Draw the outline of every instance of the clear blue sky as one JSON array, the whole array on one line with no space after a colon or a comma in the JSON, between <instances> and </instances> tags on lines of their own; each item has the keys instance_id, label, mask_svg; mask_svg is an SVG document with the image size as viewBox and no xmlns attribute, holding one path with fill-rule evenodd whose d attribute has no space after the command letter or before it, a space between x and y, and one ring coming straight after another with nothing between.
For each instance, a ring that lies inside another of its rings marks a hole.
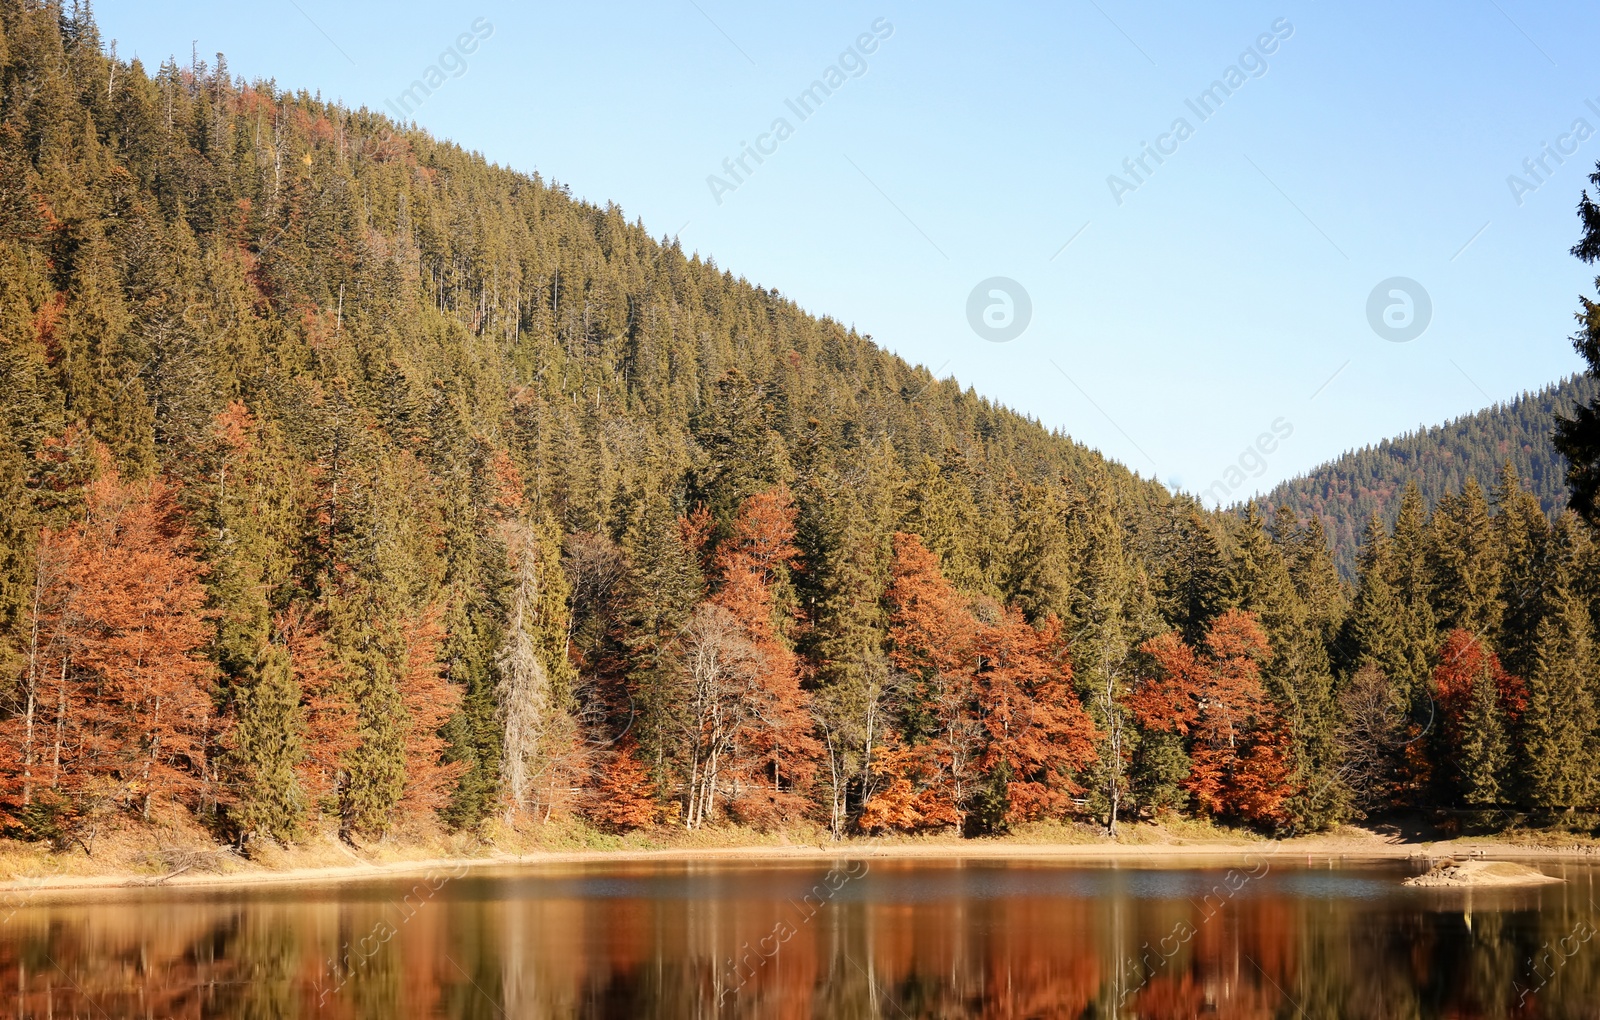
<instances>
[{"instance_id":1,"label":"clear blue sky","mask_svg":"<svg viewBox=\"0 0 1600 1020\"><path fill-rule=\"evenodd\" d=\"M103 0L95 7L105 36L153 66L169 55L226 53L233 73L381 109L482 16L494 32L413 115L424 128L624 211L735 272L872 335L882 344L1171 484L1203 490L1280 417L1294 430L1246 487L1264 487L1354 447L1536 388L1581 367L1567 340L1579 292L1591 291L1593 272L1566 254L1578 231L1573 206L1600 153L1600 77L1591 53L1600 34L1600 4L1495 0L1396 5L1368 0L1176 5L1145 0L1066 0L1045 4L738 4L722 0L546 4L179 0ZM1032 321L1017 340L992 344L968 326L967 299L977 282L996 275L1018 280L1032 297ZM1367 300L1377 282L1397 275L1421 282L1433 304L1428 331L1406 344L1383 339L1368 325ZM804 122L787 106L881 18L892 31ZM718 203L706 181L781 116L794 130ZM1188 104L1234 65L1245 80L1203 121ZM1145 143L1176 149L1140 181L1122 169ZM1273 54L1241 56L1279 22ZM1570 132L1579 118L1597 133L1581 141ZM1577 150L1557 164L1543 145ZM1180 117L1192 131L1160 141ZM1110 174L1136 187L1113 197ZM1512 173L1531 189L1513 196Z\"/></svg>"}]
</instances>

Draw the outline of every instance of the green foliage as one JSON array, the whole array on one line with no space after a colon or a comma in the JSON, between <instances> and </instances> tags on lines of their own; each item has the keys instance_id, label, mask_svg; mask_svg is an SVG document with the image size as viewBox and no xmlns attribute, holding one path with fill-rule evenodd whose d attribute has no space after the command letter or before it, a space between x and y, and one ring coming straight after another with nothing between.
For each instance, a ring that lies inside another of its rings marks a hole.
<instances>
[{"instance_id":1,"label":"green foliage","mask_svg":"<svg viewBox=\"0 0 1600 1020\"><path fill-rule=\"evenodd\" d=\"M1484 669L1473 677L1467 709L1463 719L1460 745L1453 749L1461 799L1467 805L1498 804L1503 798L1511 757L1505 718L1498 702L1498 692L1491 673Z\"/></svg>"},{"instance_id":2,"label":"green foliage","mask_svg":"<svg viewBox=\"0 0 1600 1020\"><path fill-rule=\"evenodd\" d=\"M1591 615L1575 589L1575 575L1582 567L1587 541L1573 517L1567 514L1557 523L1550 579L1543 596L1544 612L1536 628L1528 677L1529 699L1522 726L1527 750L1525 771L1527 799L1540 806L1590 805L1599 791L1595 735L1597 731L1597 672L1600 668L1596 655Z\"/></svg>"},{"instance_id":3,"label":"green foliage","mask_svg":"<svg viewBox=\"0 0 1600 1020\"><path fill-rule=\"evenodd\" d=\"M261 834L286 843L298 836L307 806L295 770L303 755L304 726L300 689L294 677L289 653L282 645L268 645L261 651L255 682L239 691L229 765L238 778L235 794L236 805L231 821L245 836Z\"/></svg>"},{"instance_id":4,"label":"green foliage","mask_svg":"<svg viewBox=\"0 0 1600 1020\"><path fill-rule=\"evenodd\" d=\"M0 0L0 380L0 726L25 718L40 529L73 520L102 444L123 476L172 479L205 565L218 730L231 729L226 758L197 763L237 831L290 840L327 803L345 835L381 835L411 797L413 743L441 738L447 823L472 827L506 804L507 720L538 698L538 718L514 740L542 790L592 790L590 768L626 744L664 803L687 722L682 701L686 629L718 584L714 562L742 504L781 482L795 494L798 562L771 577L773 645L796 653L820 751L776 791L842 832L884 780L873 768L887 733L925 734L929 705L885 655L891 535L916 533L976 614L1014 605L1035 626L1061 620L1078 696L1096 724L1098 762L1079 777L1095 817L1178 807L1190 764L1173 734L1139 731L1124 708L1146 639L1175 629L1193 646L1229 608L1256 614L1274 649L1264 676L1294 772L1287 809L1301 828L1334 824L1348 811L1337 776L1342 694L1361 665L1374 665L1409 727L1426 730L1440 635L1453 626L1481 634L1529 686L1526 721L1481 729L1459 755L1479 794L1514 772L1546 807L1589 796L1595 736L1593 630L1600 599L1593 548L1548 514L1566 495L1545 436L1554 418L1598 393L1588 378L1350 456L1272 494L1278 513L1217 514L880 348L869 337L747 281L540 176L519 173L376 115L170 60L154 74L103 52L89 16L63 19L58 7ZM455 709L436 733L412 731L407 650L421 619L440 621L439 659ZM1395 749L1383 747L1374 800L1422 807L1427 785ZM984 776L980 824L1004 818L1003 777ZM26 825L54 833L49 799L29 804Z\"/></svg>"},{"instance_id":5,"label":"green foliage","mask_svg":"<svg viewBox=\"0 0 1600 1020\"><path fill-rule=\"evenodd\" d=\"M1270 506L1289 505L1299 517L1319 516L1333 541L1336 561L1346 577L1354 576L1357 552L1366 523L1375 515L1392 527L1400 510L1400 498L1409 484L1416 483L1423 501L1431 505L1448 495L1459 495L1470 478L1486 491L1494 486L1508 460L1548 516L1555 513L1568 502L1567 459L1551 440L1559 418L1578 414L1580 407L1600 400L1600 379L1590 375L1570 377L1550 386L1441 425L1424 428L1339 457L1273 489L1262 500Z\"/></svg>"}]
</instances>

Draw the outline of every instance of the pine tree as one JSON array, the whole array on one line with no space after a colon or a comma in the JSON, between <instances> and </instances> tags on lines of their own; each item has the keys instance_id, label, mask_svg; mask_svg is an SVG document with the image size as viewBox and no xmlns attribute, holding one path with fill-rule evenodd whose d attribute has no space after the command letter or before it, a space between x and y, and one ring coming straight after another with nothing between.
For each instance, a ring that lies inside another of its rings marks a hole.
<instances>
[{"instance_id":1,"label":"pine tree","mask_svg":"<svg viewBox=\"0 0 1600 1020\"><path fill-rule=\"evenodd\" d=\"M1333 674L1327 646L1343 619L1342 591L1318 522L1301 529L1292 516L1280 510L1271 532L1272 547L1284 564L1284 581L1277 580L1274 571L1267 574L1270 586L1287 585L1281 596L1257 597L1263 606L1273 605L1273 613L1262 616L1275 655L1266 667L1265 676L1288 728L1295 795L1286 802L1285 811L1298 827L1323 828L1339 821L1344 810L1332 734L1336 715Z\"/></svg>"},{"instance_id":2,"label":"pine tree","mask_svg":"<svg viewBox=\"0 0 1600 1020\"><path fill-rule=\"evenodd\" d=\"M1523 720L1524 794L1530 803L1548 808L1591 805L1597 790L1595 749L1600 735L1595 678L1600 665L1596 658L1591 614L1574 589L1574 571L1579 568L1582 542L1575 519L1568 513L1558 522L1554 539L1557 552L1544 597L1544 613L1537 626L1528 680L1528 704Z\"/></svg>"},{"instance_id":3,"label":"pine tree","mask_svg":"<svg viewBox=\"0 0 1600 1020\"><path fill-rule=\"evenodd\" d=\"M679 521L664 496L654 492L644 493L622 542L629 568L623 600L623 635L630 691L637 715L636 725L642 761L659 787L666 788L675 735L684 731L683 704L676 698L683 646L681 638L704 591L705 583L697 554L683 541Z\"/></svg>"},{"instance_id":4,"label":"pine tree","mask_svg":"<svg viewBox=\"0 0 1600 1020\"><path fill-rule=\"evenodd\" d=\"M1436 596L1440 580L1433 553L1435 544L1442 540L1437 531L1431 528L1426 505L1419 488L1413 480L1403 494L1393 533L1393 583L1401 605L1397 616L1403 628L1403 671L1388 673L1392 682L1405 682L1415 698L1423 695L1430 674L1442 624L1438 616Z\"/></svg>"},{"instance_id":5,"label":"pine tree","mask_svg":"<svg viewBox=\"0 0 1600 1020\"><path fill-rule=\"evenodd\" d=\"M392 825L392 812L401 799L405 784L405 738L411 727L390 656L378 645L379 637L369 632L357 637L358 649L346 653L341 664L349 685L349 697L356 707L354 745L345 757L345 783L340 792L340 835L345 838L382 835Z\"/></svg>"},{"instance_id":6,"label":"pine tree","mask_svg":"<svg viewBox=\"0 0 1600 1020\"><path fill-rule=\"evenodd\" d=\"M1098 736L1092 801L1105 818L1107 834L1115 835L1122 802L1129 793L1127 767L1137 736L1124 703L1133 677L1129 659L1135 644L1145 636L1155 612L1125 549L1122 525L1117 518L1111 495L1102 484L1090 487L1079 517L1081 555L1072 618L1077 624L1072 640L1079 689L1083 692Z\"/></svg>"},{"instance_id":7,"label":"pine tree","mask_svg":"<svg viewBox=\"0 0 1600 1020\"><path fill-rule=\"evenodd\" d=\"M1431 521L1428 548L1435 606L1442 629L1461 629L1487 637L1497 631L1504 608L1500 600L1502 560L1487 499L1475 479L1468 479L1460 496L1441 499Z\"/></svg>"},{"instance_id":8,"label":"pine tree","mask_svg":"<svg viewBox=\"0 0 1600 1020\"><path fill-rule=\"evenodd\" d=\"M1498 702L1498 693L1492 674L1486 670L1473 674L1459 729L1461 741L1454 750L1460 782L1459 794L1466 805L1485 805L1500 802L1510 759L1505 718Z\"/></svg>"},{"instance_id":9,"label":"pine tree","mask_svg":"<svg viewBox=\"0 0 1600 1020\"><path fill-rule=\"evenodd\" d=\"M1543 611L1544 588L1550 569L1550 524L1536 498L1523 489L1514 468L1507 461L1493 500L1499 510L1495 518L1496 538L1506 565L1501 577L1500 601L1505 607L1497 633L1495 643L1508 670L1517 675L1532 675L1537 629Z\"/></svg>"},{"instance_id":10,"label":"pine tree","mask_svg":"<svg viewBox=\"0 0 1600 1020\"><path fill-rule=\"evenodd\" d=\"M1374 518L1369 524L1359 557L1357 594L1348 626L1350 671L1371 664L1389 676L1409 707L1416 685L1413 674L1416 668L1403 618L1404 611L1400 596L1395 587L1392 543L1381 522Z\"/></svg>"},{"instance_id":11,"label":"pine tree","mask_svg":"<svg viewBox=\"0 0 1600 1020\"><path fill-rule=\"evenodd\" d=\"M960 588L975 592L985 592L986 584L981 556L983 542L979 511L970 488L966 483L968 474L964 460L957 451L948 450L942 462L925 455L911 473L906 516L901 525L905 531L918 535L925 546L939 556L941 572Z\"/></svg>"},{"instance_id":12,"label":"pine tree","mask_svg":"<svg viewBox=\"0 0 1600 1020\"><path fill-rule=\"evenodd\" d=\"M1067 501L1056 486L1021 485L1015 524L1009 539L1005 560L1010 566L1003 588L1007 602L1019 606L1030 620L1037 621L1052 615L1064 619L1072 614L1075 590L1081 582L1077 574L1077 551L1073 547L1073 529L1069 526Z\"/></svg>"},{"instance_id":13,"label":"pine tree","mask_svg":"<svg viewBox=\"0 0 1600 1020\"><path fill-rule=\"evenodd\" d=\"M244 836L263 835L287 844L297 838L306 810L305 796L296 775L303 756L304 722L300 688L294 676L291 655L285 646L273 643L257 655L258 673L252 685L240 693L236 707L237 719L232 730L231 767L240 777L232 820Z\"/></svg>"},{"instance_id":14,"label":"pine tree","mask_svg":"<svg viewBox=\"0 0 1600 1020\"><path fill-rule=\"evenodd\" d=\"M1571 490L1571 507L1592 525L1600 524L1600 400L1576 408L1570 417L1558 416L1554 444L1568 461L1567 480ZM1580 295L1581 309L1577 316L1581 326L1572 339L1573 346L1588 363L1590 378L1600 378L1600 304ZM1583 234L1570 253L1590 265L1600 258L1600 208L1584 190L1578 208ZM1600 167L1590 177L1590 183L1600 188Z\"/></svg>"}]
</instances>

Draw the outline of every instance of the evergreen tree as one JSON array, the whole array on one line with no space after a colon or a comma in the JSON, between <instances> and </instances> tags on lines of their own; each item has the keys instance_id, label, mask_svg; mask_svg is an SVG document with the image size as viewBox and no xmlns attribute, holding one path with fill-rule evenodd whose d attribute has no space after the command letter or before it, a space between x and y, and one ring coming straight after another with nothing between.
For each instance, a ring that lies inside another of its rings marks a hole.
<instances>
[{"instance_id":1,"label":"evergreen tree","mask_svg":"<svg viewBox=\"0 0 1600 1020\"><path fill-rule=\"evenodd\" d=\"M1553 443L1568 461L1567 482L1571 490L1571 507L1591 524L1600 523L1600 397L1575 407L1570 416L1557 416ZM1580 295L1579 330L1572 338L1573 347L1588 362L1590 379L1600 378L1600 304ZM1583 234L1570 253L1590 265L1600 259L1600 208L1584 190L1578 208ZM1600 188L1600 165L1590 177L1590 183Z\"/></svg>"},{"instance_id":2,"label":"evergreen tree","mask_svg":"<svg viewBox=\"0 0 1600 1020\"><path fill-rule=\"evenodd\" d=\"M1417 484L1411 481L1403 492L1393 534L1394 568L1393 580L1401 605L1399 619L1404 627L1405 656L1410 664L1403 675L1414 693L1425 688L1443 624L1438 615L1436 594L1440 583L1440 576L1432 554L1439 535L1430 525L1426 503ZM1399 675L1391 673L1391 681L1399 679Z\"/></svg>"},{"instance_id":3,"label":"evergreen tree","mask_svg":"<svg viewBox=\"0 0 1600 1020\"><path fill-rule=\"evenodd\" d=\"M1533 668L1537 627L1544 610L1544 589L1549 572L1550 525L1537 500L1522 488L1514 468L1507 462L1495 495L1498 512L1495 519L1497 540L1506 564L1501 579L1500 601L1504 608L1495 642L1506 666L1514 675L1529 676Z\"/></svg>"},{"instance_id":4,"label":"evergreen tree","mask_svg":"<svg viewBox=\"0 0 1600 1020\"><path fill-rule=\"evenodd\" d=\"M1433 689L1438 702L1439 726L1432 735L1435 784L1442 801L1470 806L1499 803L1508 787L1514 750L1510 741L1528 700L1522 681L1506 673L1498 659L1479 637L1459 628L1449 632L1439 654L1439 663L1433 675Z\"/></svg>"},{"instance_id":5,"label":"evergreen tree","mask_svg":"<svg viewBox=\"0 0 1600 1020\"><path fill-rule=\"evenodd\" d=\"M1600 664L1596 657L1590 613L1574 589L1574 571L1580 567L1583 543L1576 520L1568 513L1558 522L1554 539L1556 552L1543 602L1545 611L1537 626L1527 683L1529 699L1523 721L1525 796L1532 804L1547 808L1592 805L1596 791L1598 727L1596 677Z\"/></svg>"},{"instance_id":6,"label":"evergreen tree","mask_svg":"<svg viewBox=\"0 0 1600 1020\"><path fill-rule=\"evenodd\" d=\"M1472 676L1468 699L1459 729L1460 743L1455 749L1457 771L1459 775L1459 794L1463 803L1470 805L1497 804L1502 798L1505 778L1510 761L1505 719L1500 707L1492 674L1487 671L1478 671Z\"/></svg>"},{"instance_id":7,"label":"evergreen tree","mask_svg":"<svg viewBox=\"0 0 1600 1020\"><path fill-rule=\"evenodd\" d=\"M1498 629L1504 608L1500 600L1502 559L1486 496L1474 478L1468 480L1460 496L1441 499L1434 512L1428 538L1428 562L1433 578L1434 603L1442 629L1462 629L1480 635L1491 635ZM1397 526L1397 546L1404 546Z\"/></svg>"},{"instance_id":8,"label":"evergreen tree","mask_svg":"<svg viewBox=\"0 0 1600 1020\"><path fill-rule=\"evenodd\" d=\"M239 777L233 821L244 836L264 835L285 844L297 838L306 809L305 796L299 785L297 770L303 757L304 722L300 688L294 676L289 651L281 644L271 644L261 651L256 681L240 693L237 704L237 720L232 732L231 766Z\"/></svg>"},{"instance_id":9,"label":"evergreen tree","mask_svg":"<svg viewBox=\"0 0 1600 1020\"><path fill-rule=\"evenodd\" d=\"M350 700L357 708L354 745L345 758L346 782L340 796L340 835L344 838L382 835L389 827L405 786L405 737L410 725L390 656L379 646L380 637L363 627L354 639L358 647L344 654L343 667L349 679Z\"/></svg>"},{"instance_id":10,"label":"evergreen tree","mask_svg":"<svg viewBox=\"0 0 1600 1020\"><path fill-rule=\"evenodd\" d=\"M1124 703L1133 679L1130 658L1134 647L1147 636L1155 612L1124 546L1123 530L1110 495L1103 484L1090 486L1076 519L1081 560L1077 573L1076 596L1069 619L1073 622L1072 640L1078 685L1098 735L1090 800L1099 816L1104 817L1107 833L1114 836L1123 804L1130 792L1128 766L1139 737Z\"/></svg>"},{"instance_id":11,"label":"evergreen tree","mask_svg":"<svg viewBox=\"0 0 1600 1020\"><path fill-rule=\"evenodd\" d=\"M559 575L551 545L539 542L532 528L514 528L508 550L513 558L514 582L504 644L496 659L499 673L498 700L502 747L500 759L508 822L517 811L528 811L537 799L536 783L550 787L563 758L570 754L563 710L570 691L565 682L568 670L564 645L565 599L555 580Z\"/></svg>"}]
</instances>

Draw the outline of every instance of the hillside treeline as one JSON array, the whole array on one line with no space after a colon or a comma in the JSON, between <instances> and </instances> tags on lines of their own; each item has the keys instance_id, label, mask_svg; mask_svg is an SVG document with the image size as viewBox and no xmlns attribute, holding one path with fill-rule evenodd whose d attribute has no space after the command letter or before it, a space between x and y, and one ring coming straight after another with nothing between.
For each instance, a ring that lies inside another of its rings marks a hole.
<instances>
[{"instance_id":1,"label":"hillside treeline","mask_svg":"<svg viewBox=\"0 0 1600 1020\"><path fill-rule=\"evenodd\" d=\"M1554 524L1509 472L1491 499L1474 486L1429 508L1414 493L1393 531L1372 531L1354 591L1343 584L1317 518L1212 515L1069 440L879 350L871 341L551 185L361 111L231 77L223 60L148 70L107 53L88 14L30 0L0 0L0 822L9 836L88 848L104 827L198 822L224 841L372 838L413 825L467 829L580 816L601 827L819 824L838 834L945 829L993 833L1032 819L1115 820L1175 811L1278 829L1305 829L1388 808L1588 805L1593 797L1595 551L1572 519Z\"/></svg>"},{"instance_id":2,"label":"hillside treeline","mask_svg":"<svg viewBox=\"0 0 1600 1020\"><path fill-rule=\"evenodd\" d=\"M1414 482L1430 505L1446 495L1459 495L1470 478L1486 490L1492 488L1506 463L1512 464L1524 485L1553 517L1568 506L1567 462L1551 441L1559 419L1600 398L1600 382L1590 375L1575 375L1545 388L1440 425L1422 429L1351 452L1274 488L1263 500L1270 506L1287 505L1300 515L1319 515L1334 544L1336 561L1346 577L1353 577L1358 549L1368 522L1376 515L1393 527L1406 486Z\"/></svg>"}]
</instances>

